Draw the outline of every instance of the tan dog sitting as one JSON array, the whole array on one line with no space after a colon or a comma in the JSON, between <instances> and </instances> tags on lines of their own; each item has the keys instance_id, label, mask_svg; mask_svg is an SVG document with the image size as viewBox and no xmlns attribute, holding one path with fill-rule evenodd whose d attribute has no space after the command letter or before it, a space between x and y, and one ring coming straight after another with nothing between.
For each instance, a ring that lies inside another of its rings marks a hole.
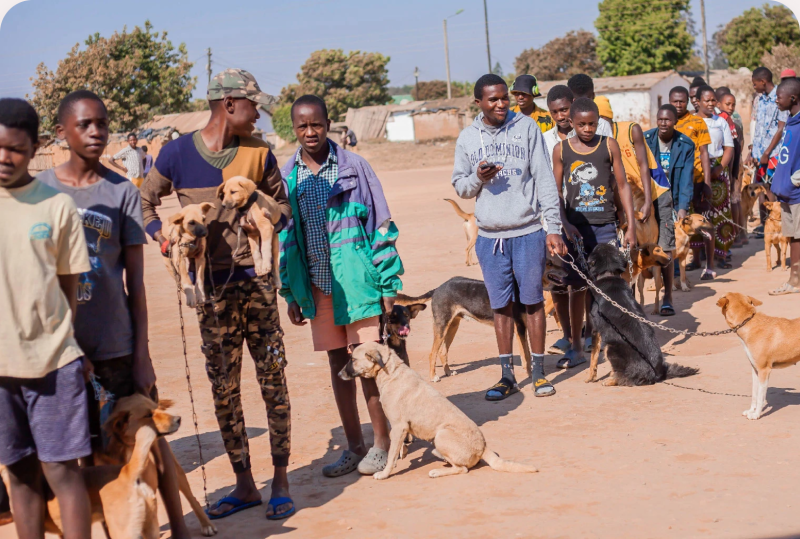
<instances>
[{"instance_id":1,"label":"tan dog sitting","mask_svg":"<svg viewBox=\"0 0 800 539\"><path fill-rule=\"evenodd\" d=\"M179 212L171 216L162 228L162 233L170 242L170 257L165 259L165 263L172 274L180 276L180 286L188 306L193 308L206 301L203 284L205 279L206 259L205 255L208 230L206 221L209 211L216 208L214 204L205 202L200 204L191 204L186 206ZM191 261L195 263L196 277L196 284L192 283L188 272Z\"/></svg>"},{"instance_id":2,"label":"tan dog sitting","mask_svg":"<svg viewBox=\"0 0 800 539\"><path fill-rule=\"evenodd\" d=\"M387 463L383 470L374 474L375 479L387 479L401 455L407 435L434 443L434 455L445 460L452 467L436 469L429 472L429 476L433 478L466 473L482 459L494 470L508 472L538 472L535 467L502 459L487 447L484 436L474 421L438 392L415 371L409 367L389 347L373 342L360 345L353 351L351 359L338 375L345 381L356 377L375 378L380 392L381 405L392 427L390 435L391 441Z\"/></svg>"},{"instance_id":3,"label":"tan dog sitting","mask_svg":"<svg viewBox=\"0 0 800 539\"><path fill-rule=\"evenodd\" d=\"M217 188L217 196L222 202L222 207L229 210L236 209L244 213L248 223L258 230L254 233L248 233L247 237L254 263L256 274L262 278L272 272L275 286L280 288L280 281L278 264L279 256L279 242L278 235L275 231L275 225L279 222L281 215L278 203L271 197L258 190L256 185L253 181L241 176L236 176L229 179Z\"/></svg>"},{"instance_id":4,"label":"tan dog sitting","mask_svg":"<svg viewBox=\"0 0 800 539\"><path fill-rule=\"evenodd\" d=\"M741 340L752 368L752 398L750 408L741 413L750 420L756 420L760 418L766 403L766 396L771 369L785 368L800 363L800 317L792 320L768 316L757 312L756 307L762 304L760 300L731 291L718 300L717 304L721 309L728 325L732 328L746 322L736 333Z\"/></svg>"},{"instance_id":5,"label":"tan dog sitting","mask_svg":"<svg viewBox=\"0 0 800 539\"><path fill-rule=\"evenodd\" d=\"M779 202L770 202L768 201L763 204L770 213L764 225L764 243L767 266L767 271L771 272L773 268L772 261L772 247L774 246L777 252L778 261L782 270L788 270L786 263L786 258L789 252L790 239L782 234L782 217L781 206Z\"/></svg>"}]
</instances>

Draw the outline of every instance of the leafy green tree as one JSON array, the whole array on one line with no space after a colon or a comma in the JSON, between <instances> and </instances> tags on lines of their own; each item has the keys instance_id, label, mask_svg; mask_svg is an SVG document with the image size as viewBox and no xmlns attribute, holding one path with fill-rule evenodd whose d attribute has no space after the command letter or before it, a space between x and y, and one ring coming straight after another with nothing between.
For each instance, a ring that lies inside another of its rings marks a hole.
<instances>
[{"instance_id":1,"label":"leafy green tree","mask_svg":"<svg viewBox=\"0 0 800 539\"><path fill-rule=\"evenodd\" d=\"M284 104L293 102L297 97L306 94L313 94L325 99L331 119L335 121L343 119L347 109L371 105L383 105L391 100L388 90L388 71L386 67L390 58L379 53L352 51L346 54L340 49L324 49L313 52L301 68L301 72L297 76L298 84L293 84L283 88L281 92L281 100Z\"/></svg>"},{"instance_id":2,"label":"leafy green tree","mask_svg":"<svg viewBox=\"0 0 800 539\"><path fill-rule=\"evenodd\" d=\"M191 110L191 94L197 80L189 75L192 63L188 61L186 46L182 43L175 49L166 32L151 31L153 27L147 20L143 29L137 26L129 33L126 28L105 39L97 33L87 39L83 51L77 43L53 72L42 63L38 64L36 77L33 81L34 94L31 100L42 120L43 129L52 130L55 124L58 105L67 94L78 89L87 89L96 93L107 105L111 131L126 131L137 127L157 114L166 114Z\"/></svg>"},{"instance_id":3,"label":"leafy green tree","mask_svg":"<svg viewBox=\"0 0 800 539\"><path fill-rule=\"evenodd\" d=\"M447 98L447 81L437 80L419 82L419 92L412 88L411 94L414 99L423 101L432 100L443 99ZM453 98L465 95L463 86L455 83L451 81L451 94Z\"/></svg>"},{"instance_id":4,"label":"leafy green tree","mask_svg":"<svg viewBox=\"0 0 800 539\"><path fill-rule=\"evenodd\" d=\"M764 4L761 8L753 7L731 21L720 30L714 34L714 41L727 58L730 66L734 68L745 67L753 69L759 66L763 55L772 51L773 47L779 44L790 45L800 45L800 27L791 10L785 6Z\"/></svg>"},{"instance_id":5,"label":"leafy green tree","mask_svg":"<svg viewBox=\"0 0 800 539\"><path fill-rule=\"evenodd\" d=\"M530 74L536 76L538 80L559 80L568 78L575 74L584 73L594 77L602 74L602 66L598 60L596 52L597 44L594 35L590 32L582 30L568 32L565 36L553 39L538 49L532 48L523 50L515 61L516 75Z\"/></svg>"},{"instance_id":6,"label":"leafy green tree","mask_svg":"<svg viewBox=\"0 0 800 539\"><path fill-rule=\"evenodd\" d=\"M296 142L296 136L293 130L291 118L291 104L283 104L274 109L272 119L273 128L279 137L284 140L290 142Z\"/></svg>"},{"instance_id":7,"label":"leafy green tree","mask_svg":"<svg viewBox=\"0 0 800 539\"><path fill-rule=\"evenodd\" d=\"M597 53L607 75L617 76L638 74L673 69L691 59L694 40L688 29L685 14L689 7L689 0L603 0L598 6L600 14L594 24L599 34Z\"/></svg>"}]
</instances>

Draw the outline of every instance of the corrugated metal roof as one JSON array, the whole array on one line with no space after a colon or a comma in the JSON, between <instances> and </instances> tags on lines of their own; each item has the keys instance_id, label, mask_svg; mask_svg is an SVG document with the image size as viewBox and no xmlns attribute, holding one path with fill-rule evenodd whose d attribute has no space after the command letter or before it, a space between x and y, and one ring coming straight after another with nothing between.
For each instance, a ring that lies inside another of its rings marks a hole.
<instances>
[{"instance_id":1,"label":"corrugated metal roof","mask_svg":"<svg viewBox=\"0 0 800 539\"><path fill-rule=\"evenodd\" d=\"M157 115L149 122L141 126L139 130L150 129L157 130L165 128L173 128L182 134L192 132L201 129L207 125L211 115L210 110L203 111L171 114L165 115Z\"/></svg>"}]
</instances>

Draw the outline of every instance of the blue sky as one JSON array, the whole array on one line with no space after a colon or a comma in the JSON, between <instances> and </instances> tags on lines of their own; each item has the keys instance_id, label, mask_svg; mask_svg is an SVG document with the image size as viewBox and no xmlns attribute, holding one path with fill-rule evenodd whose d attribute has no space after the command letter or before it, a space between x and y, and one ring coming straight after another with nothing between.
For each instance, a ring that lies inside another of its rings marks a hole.
<instances>
[{"instance_id":1,"label":"blue sky","mask_svg":"<svg viewBox=\"0 0 800 539\"><path fill-rule=\"evenodd\" d=\"M407 0L393 3L358 0L295 0L231 3L207 0L139 0L121 3L96 0L28 0L11 9L0 25L0 96L23 96L31 90L29 79L40 61L52 70L71 47L97 31L104 35L151 20L156 30L166 30L174 44L185 42L191 60L197 60L192 73L198 77L197 98L206 95L205 48L212 47L215 72L231 65L251 70L265 91L276 94L285 85L294 81L299 68L311 52L321 48L378 51L391 57L389 72L392 85L412 84L414 67L419 66L421 80L445 79L442 27L442 19L464 8L464 12L448 21L451 71L453 80L473 80L487 71L482 0ZM503 2L488 0L492 62L499 61L506 72L513 70L513 60L524 48L537 47L573 29L592 29L597 13L597 0ZM765 0L706 0L708 33L750 7L763 4ZM692 11L699 28L699 0L692 0Z\"/></svg>"}]
</instances>

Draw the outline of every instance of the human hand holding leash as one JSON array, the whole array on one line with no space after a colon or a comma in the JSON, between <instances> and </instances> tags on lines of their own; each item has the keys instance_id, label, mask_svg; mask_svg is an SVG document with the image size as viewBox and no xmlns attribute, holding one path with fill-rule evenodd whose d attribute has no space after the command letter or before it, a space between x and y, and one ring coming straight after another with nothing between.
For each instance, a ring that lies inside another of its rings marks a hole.
<instances>
[{"instance_id":1,"label":"human hand holding leash","mask_svg":"<svg viewBox=\"0 0 800 539\"><path fill-rule=\"evenodd\" d=\"M549 252L551 256L566 256L568 252L567 246L566 245L559 234L548 234L546 238L547 247Z\"/></svg>"},{"instance_id":2,"label":"human hand holding leash","mask_svg":"<svg viewBox=\"0 0 800 539\"><path fill-rule=\"evenodd\" d=\"M624 243L622 247L632 249L637 247L637 241L635 231L632 227L628 227L628 228L625 232L623 242Z\"/></svg>"},{"instance_id":3,"label":"human hand holding leash","mask_svg":"<svg viewBox=\"0 0 800 539\"><path fill-rule=\"evenodd\" d=\"M304 318L300 307L296 302L292 302L288 304L288 315L290 322L294 325L299 326L303 326L307 324Z\"/></svg>"},{"instance_id":4,"label":"human hand holding leash","mask_svg":"<svg viewBox=\"0 0 800 539\"><path fill-rule=\"evenodd\" d=\"M580 234L575 226L565 221L562 221L562 226L569 240L574 242L576 237L578 238L582 238L581 234Z\"/></svg>"},{"instance_id":5,"label":"human hand holding leash","mask_svg":"<svg viewBox=\"0 0 800 539\"><path fill-rule=\"evenodd\" d=\"M503 167L503 165L499 163L489 163L484 160L479 163L476 173L479 179L483 182L488 182L492 180L499 172Z\"/></svg>"}]
</instances>

